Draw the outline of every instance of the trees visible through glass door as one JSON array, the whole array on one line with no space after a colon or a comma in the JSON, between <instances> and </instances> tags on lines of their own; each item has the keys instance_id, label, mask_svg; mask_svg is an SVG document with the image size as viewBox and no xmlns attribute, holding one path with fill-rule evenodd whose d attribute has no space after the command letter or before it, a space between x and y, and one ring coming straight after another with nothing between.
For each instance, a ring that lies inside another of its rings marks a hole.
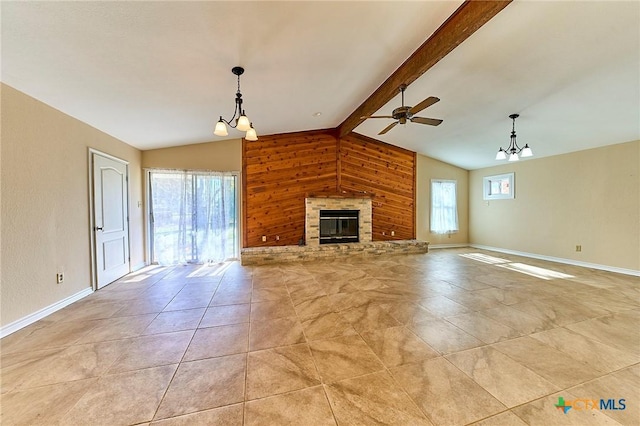
<instances>
[{"instance_id":1,"label":"trees visible through glass door","mask_svg":"<svg viewBox=\"0 0 640 426\"><path fill-rule=\"evenodd\" d=\"M168 265L184 263L197 263L218 262L238 257L237 175L232 173L189 171L160 171L154 170L149 172L150 230L150 241L152 261L162 265Z\"/></svg>"}]
</instances>

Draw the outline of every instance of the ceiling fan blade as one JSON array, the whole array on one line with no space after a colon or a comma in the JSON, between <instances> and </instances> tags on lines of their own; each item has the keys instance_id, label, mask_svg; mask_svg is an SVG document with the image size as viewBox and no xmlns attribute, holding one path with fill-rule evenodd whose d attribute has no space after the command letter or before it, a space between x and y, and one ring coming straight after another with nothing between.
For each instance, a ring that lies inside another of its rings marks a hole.
<instances>
[{"instance_id":1,"label":"ceiling fan blade","mask_svg":"<svg viewBox=\"0 0 640 426\"><path fill-rule=\"evenodd\" d=\"M386 133L394 127L400 122L396 121L385 128L380 132L379 131L378 135L382 135Z\"/></svg>"},{"instance_id":2,"label":"ceiling fan blade","mask_svg":"<svg viewBox=\"0 0 640 426\"><path fill-rule=\"evenodd\" d=\"M392 116L363 116L359 118L361 119L378 118L395 118Z\"/></svg>"},{"instance_id":3,"label":"ceiling fan blade","mask_svg":"<svg viewBox=\"0 0 640 426\"><path fill-rule=\"evenodd\" d=\"M413 122L435 126L437 126L443 122L443 120L439 119L426 118L422 117L414 117L409 120Z\"/></svg>"},{"instance_id":4,"label":"ceiling fan blade","mask_svg":"<svg viewBox=\"0 0 640 426\"><path fill-rule=\"evenodd\" d=\"M440 99L436 97L429 97L410 109L409 112L411 114L415 114L432 105L438 102Z\"/></svg>"}]
</instances>

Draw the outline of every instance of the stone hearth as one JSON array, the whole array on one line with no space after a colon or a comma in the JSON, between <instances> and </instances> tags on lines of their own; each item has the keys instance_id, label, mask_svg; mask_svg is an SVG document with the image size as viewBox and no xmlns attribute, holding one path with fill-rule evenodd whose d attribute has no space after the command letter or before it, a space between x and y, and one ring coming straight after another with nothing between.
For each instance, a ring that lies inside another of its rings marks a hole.
<instances>
[{"instance_id":1,"label":"stone hearth","mask_svg":"<svg viewBox=\"0 0 640 426\"><path fill-rule=\"evenodd\" d=\"M364 243L334 244L327 244L311 246L277 246L246 248L241 249L241 265L261 265L275 263L300 262L319 260L329 260L339 258L373 258L382 256L416 254L423 254L428 252L428 242L413 240L398 240L394 241L379 241Z\"/></svg>"}]
</instances>

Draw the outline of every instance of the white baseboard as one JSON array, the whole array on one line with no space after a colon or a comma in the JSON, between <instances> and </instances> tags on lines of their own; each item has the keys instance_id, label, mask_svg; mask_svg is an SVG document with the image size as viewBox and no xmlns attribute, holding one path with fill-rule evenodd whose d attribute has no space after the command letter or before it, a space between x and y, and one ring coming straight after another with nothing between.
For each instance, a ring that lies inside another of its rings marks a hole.
<instances>
[{"instance_id":1,"label":"white baseboard","mask_svg":"<svg viewBox=\"0 0 640 426\"><path fill-rule=\"evenodd\" d=\"M636 270L598 264L569 259L524 252L513 250L494 247L475 244L471 244L468 246L475 248L492 251L532 258L565 264L612 272L628 275L636 276L640 276L640 271Z\"/></svg>"},{"instance_id":2,"label":"white baseboard","mask_svg":"<svg viewBox=\"0 0 640 426\"><path fill-rule=\"evenodd\" d=\"M471 246L467 243L459 243L457 244L430 244L429 246L429 250L434 249L458 248L462 248Z\"/></svg>"},{"instance_id":3,"label":"white baseboard","mask_svg":"<svg viewBox=\"0 0 640 426\"><path fill-rule=\"evenodd\" d=\"M49 315L83 298L93 293L92 288L88 287L87 288L75 294L57 302L42 309L4 326L0 327L0 339L15 332Z\"/></svg>"}]
</instances>

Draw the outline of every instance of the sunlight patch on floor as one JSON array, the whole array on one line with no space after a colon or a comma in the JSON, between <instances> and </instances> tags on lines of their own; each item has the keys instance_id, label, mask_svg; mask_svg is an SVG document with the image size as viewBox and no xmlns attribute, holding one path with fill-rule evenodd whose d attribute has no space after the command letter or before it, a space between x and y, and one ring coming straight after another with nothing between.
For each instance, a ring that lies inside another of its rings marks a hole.
<instances>
[{"instance_id":1,"label":"sunlight patch on floor","mask_svg":"<svg viewBox=\"0 0 640 426\"><path fill-rule=\"evenodd\" d=\"M142 281L156 274L165 270L162 266L158 265L150 265L128 275L126 279L121 281L125 283L138 282Z\"/></svg>"},{"instance_id":2,"label":"sunlight patch on floor","mask_svg":"<svg viewBox=\"0 0 640 426\"><path fill-rule=\"evenodd\" d=\"M547 280L556 279L563 279L574 278L574 276L551 270L544 268L534 266L521 263L510 263L508 264L502 264L497 266L510 270L522 273L539 278Z\"/></svg>"},{"instance_id":3,"label":"sunlight patch on floor","mask_svg":"<svg viewBox=\"0 0 640 426\"><path fill-rule=\"evenodd\" d=\"M495 257L488 255L480 253L468 253L464 254L460 254L460 256L474 260L489 264L496 264L509 263L510 261L506 259Z\"/></svg>"},{"instance_id":4,"label":"sunlight patch on floor","mask_svg":"<svg viewBox=\"0 0 640 426\"><path fill-rule=\"evenodd\" d=\"M502 268L521 273L545 280L574 278L573 275L566 274L548 269L517 262L512 262L509 260L480 253L468 253L466 254L460 254L460 256L473 260L489 264L492 264Z\"/></svg>"},{"instance_id":5,"label":"sunlight patch on floor","mask_svg":"<svg viewBox=\"0 0 640 426\"><path fill-rule=\"evenodd\" d=\"M223 275L232 264L232 260L219 263L208 263L202 265L187 276L190 278L195 278L208 277L219 276Z\"/></svg>"}]
</instances>

